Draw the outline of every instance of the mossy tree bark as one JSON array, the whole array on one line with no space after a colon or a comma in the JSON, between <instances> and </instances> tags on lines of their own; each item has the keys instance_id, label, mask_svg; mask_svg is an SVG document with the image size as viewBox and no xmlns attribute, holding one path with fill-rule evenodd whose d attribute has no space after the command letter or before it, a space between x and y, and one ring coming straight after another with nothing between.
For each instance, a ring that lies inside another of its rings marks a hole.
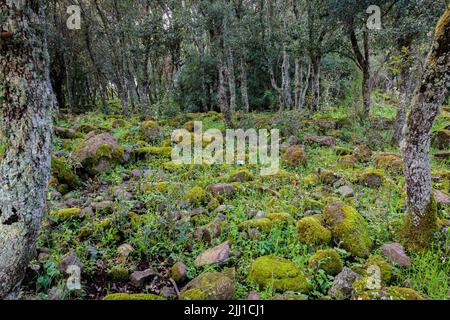
<instances>
[{"instance_id":1,"label":"mossy tree bark","mask_svg":"<svg viewBox=\"0 0 450 320\"><path fill-rule=\"evenodd\" d=\"M0 0L0 12L6 16L6 22L2 27L13 34L8 40L1 39L0 62L0 120L0 140L6 150L0 158L0 298L5 298L15 289L22 279L26 267L34 252L35 241L40 225L40 221L44 211L50 170L50 146L52 123L53 96L49 76L49 65L45 33L44 0L25 0L20 8L12 1Z\"/></svg>"},{"instance_id":2,"label":"mossy tree bark","mask_svg":"<svg viewBox=\"0 0 450 320\"><path fill-rule=\"evenodd\" d=\"M402 149L404 161L404 170L407 196L406 201L408 210L405 223L403 236L405 244L410 250L418 250L426 248L432 240L433 234L437 228L437 220L436 203L432 191L432 185L428 152L430 145L430 133L435 119L444 100L448 90L447 86L450 80L450 5L436 27L431 51L428 57L424 72L419 86L415 93L410 112L408 116L404 140L402 144Z\"/></svg>"}]
</instances>

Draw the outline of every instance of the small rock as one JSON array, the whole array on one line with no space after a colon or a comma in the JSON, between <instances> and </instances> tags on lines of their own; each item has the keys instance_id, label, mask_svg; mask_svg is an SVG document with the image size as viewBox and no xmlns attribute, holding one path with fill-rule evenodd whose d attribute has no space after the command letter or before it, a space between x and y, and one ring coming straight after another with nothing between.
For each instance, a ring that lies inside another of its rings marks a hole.
<instances>
[{"instance_id":1,"label":"small rock","mask_svg":"<svg viewBox=\"0 0 450 320\"><path fill-rule=\"evenodd\" d=\"M135 169L131 171L131 176L134 178L140 178L143 174L143 172L142 171L138 169Z\"/></svg>"},{"instance_id":2,"label":"small rock","mask_svg":"<svg viewBox=\"0 0 450 320\"><path fill-rule=\"evenodd\" d=\"M117 250L118 254L123 258L127 258L134 250L134 248L130 245L125 243L125 244L120 245Z\"/></svg>"},{"instance_id":3,"label":"small rock","mask_svg":"<svg viewBox=\"0 0 450 320\"><path fill-rule=\"evenodd\" d=\"M142 287L147 279L150 277L153 277L158 275L158 273L152 268L150 268L143 271L136 271L131 274L130 279L130 280L135 287Z\"/></svg>"},{"instance_id":4,"label":"small rock","mask_svg":"<svg viewBox=\"0 0 450 320\"><path fill-rule=\"evenodd\" d=\"M205 251L199 255L196 259L194 263L196 267L201 267L201 266L213 264L222 262L228 259L230 255L230 252L229 241L227 241L215 247Z\"/></svg>"},{"instance_id":5,"label":"small rock","mask_svg":"<svg viewBox=\"0 0 450 320\"><path fill-rule=\"evenodd\" d=\"M347 185L344 185L337 189L337 193L344 197L352 197L354 194L354 192L353 188Z\"/></svg>"},{"instance_id":6,"label":"small rock","mask_svg":"<svg viewBox=\"0 0 450 320\"><path fill-rule=\"evenodd\" d=\"M321 146L334 146L336 142L336 138L335 137L327 136L320 136L308 135L304 135L304 139L303 137L305 143L313 144L313 143L317 144Z\"/></svg>"},{"instance_id":7,"label":"small rock","mask_svg":"<svg viewBox=\"0 0 450 320\"><path fill-rule=\"evenodd\" d=\"M170 274L172 279L176 282L179 283L181 283L185 281L187 276L187 270L186 266L183 262L179 261L172 266Z\"/></svg>"},{"instance_id":8,"label":"small rock","mask_svg":"<svg viewBox=\"0 0 450 320\"><path fill-rule=\"evenodd\" d=\"M174 288L172 287L166 286L161 289L160 294L161 295L165 298L168 299L174 299L176 297L176 293Z\"/></svg>"},{"instance_id":9,"label":"small rock","mask_svg":"<svg viewBox=\"0 0 450 320\"><path fill-rule=\"evenodd\" d=\"M235 191L235 187L233 185L229 184L216 184L208 186L208 189L210 192L216 195L228 196L230 195Z\"/></svg>"},{"instance_id":10,"label":"small rock","mask_svg":"<svg viewBox=\"0 0 450 320\"><path fill-rule=\"evenodd\" d=\"M386 256L386 257L389 262L393 262L397 264L402 267L409 267L411 263L410 259L406 254L402 245L398 243L391 243L389 244L385 244L381 247L381 251L384 256Z\"/></svg>"},{"instance_id":11,"label":"small rock","mask_svg":"<svg viewBox=\"0 0 450 320\"><path fill-rule=\"evenodd\" d=\"M336 276L332 285L328 293L329 296L335 299L341 300L345 299L349 299L352 297L354 290L352 287L353 283L361 277L360 275L354 272L350 269L344 266L344 269Z\"/></svg>"},{"instance_id":12,"label":"small rock","mask_svg":"<svg viewBox=\"0 0 450 320\"><path fill-rule=\"evenodd\" d=\"M233 297L235 290L235 286L233 281L228 275L224 273L214 272L208 272L202 274L188 283L181 292L180 299L185 300L197 299L200 297L207 300L229 300Z\"/></svg>"},{"instance_id":13,"label":"small rock","mask_svg":"<svg viewBox=\"0 0 450 320\"><path fill-rule=\"evenodd\" d=\"M450 203L450 196L449 196L443 192L439 190L434 190L434 193L437 204L442 205L449 205Z\"/></svg>"},{"instance_id":14,"label":"small rock","mask_svg":"<svg viewBox=\"0 0 450 320\"><path fill-rule=\"evenodd\" d=\"M71 266L76 266L80 268L81 271L83 269L83 265L74 252L69 252L71 253L68 253L62 257L59 267L61 271L62 272L66 274L67 274L67 269Z\"/></svg>"},{"instance_id":15,"label":"small rock","mask_svg":"<svg viewBox=\"0 0 450 320\"><path fill-rule=\"evenodd\" d=\"M40 252L42 253L39 253L38 257L38 261L41 263L43 263L48 260L48 259L50 256L50 254L45 252Z\"/></svg>"},{"instance_id":16,"label":"small rock","mask_svg":"<svg viewBox=\"0 0 450 320\"><path fill-rule=\"evenodd\" d=\"M248 296L247 299L247 300L251 301L260 300L260 297L258 293L254 291L251 291Z\"/></svg>"}]
</instances>

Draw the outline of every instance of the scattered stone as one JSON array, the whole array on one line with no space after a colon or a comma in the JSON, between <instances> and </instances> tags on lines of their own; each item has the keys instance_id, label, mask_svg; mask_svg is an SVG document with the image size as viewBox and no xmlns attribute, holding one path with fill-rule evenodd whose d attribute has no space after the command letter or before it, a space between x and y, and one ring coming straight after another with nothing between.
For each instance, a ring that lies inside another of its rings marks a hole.
<instances>
[{"instance_id":1,"label":"scattered stone","mask_svg":"<svg viewBox=\"0 0 450 320\"><path fill-rule=\"evenodd\" d=\"M342 186L337 189L337 193L344 197L353 197L354 195L354 191L352 187L348 185L343 185L345 186Z\"/></svg>"},{"instance_id":2,"label":"scattered stone","mask_svg":"<svg viewBox=\"0 0 450 320\"><path fill-rule=\"evenodd\" d=\"M251 173L247 170L240 170L231 175L230 182L241 182L239 183L248 182L254 180L254 177L252 173Z\"/></svg>"},{"instance_id":3,"label":"scattered stone","mask_svg":"<svg viewBox=\"0 0 450 320\"><path fill-rule=\"evenodd\" d=\"M324 218L321 214L319 215L314 215L305 217L298 221L297 226L297 230L299 241L305 244L310 245L323 245L327 244L331 241L332 235L331 231L327 229L324 225Z\"/></svg>"},{"instance_id":4,"label":"scattered stone","mask_svg":"<svg viewBox=\"0 0 450 320\"><path fill-rule=\"evenodd\" d=\"M450 130L443 129L438 131L433 134L433 143L435 147L441 150L448 150L450 147Z\"/></svg>"},{"instance_id":5,"label":"scattered stone","mask_svg":"<svg viewBox=\"0 0 450 320\"><path fill-rule=\"evenodd\" d=\"M343 268L343 264L341 259L339 255L336 250L332 249L325 249L323 250L318 250L308 261L311 268L317 269L321 269L331 275L336 275L341 272Z\"/></svg>"},{"instance_id":6,"label":"scattered stone","mask_svg":"<svg viewBox=\"0 0 450 320\"><path fill-rule=\"evenodd\" d=\"M330 202L324 210L324 215L326 223L330 226L333 236L337 243L341 243L342 247L356 257L366 257L370 252L372 241L368 229L367 223L363 217L353 208L345 204L338 202Z\"/></svg>"},{"instance_id":7,"label":"scattered stone","mask_svg":"<svg viewBox=\"0 0 450 320\"><path fill-rule=\"evenodd\" d=\"M133 272L130 276L130 280L133 285L138 288L143 286L148 278L157 276L158 274L153 268L149 268L143 271L137 271Z\"/></svg>"},{"instance_id":8,"label":"scattered stone","mask_svg":"<svg viewBox=\"0 0 450 320\"><path fill-rule=\"evenodd\" d=\"M66 254L62 257L62 258L59 265L60 271L64 273L64 274L68 274L67 271L70 266L76 266L81 270L82 270L84 266L83 264L78 258L74 252L70 252Z\"/></svg>"},{"instance_id":9,"label":"scattered stone","mask_svg":"<svg viewBox=\"0 0 450 320\"><path fill-rule=\"evenodd\" d=\"M272 256L264 256L257 259L251 264L248 277L248 281L262 287L272 287L275 291L279 291L283 292L288 291L294 291L296 292L301 291L306 292L310 290L311 286L303 273L299 267L291 261L280 257Z\"/></svg>"},{"instance_id":10,"label":"scattered stone","mask_svg":"<svg viewBox=\"0 0 450 320\"><path fill-rule=\"evenodd\" d=\"M107 213L111 213L113 210L113 202L109 200L104 200L104 201L93 203L92 202L92 206L93 210Z\"/></svg>"},{"instance_id":11,"label":"scattered stone","mask_svg":"<svg viewBox=\"0 0 450 320\"><path fill-rule=\"evenodd\" d=\"M210 185L208 188L209 191L215 195L225 196L229 196L233 194L235 190L235 188L233 185L229 184L213 184L215 185Z\"/></svg>"},{"instance_id":12,"label":"scattered stone","mask_svg":"<svg viewBox=\"0 0 450 320\"><path fill-rule=\"evenodd\" d=\"M380 154L379 154L374 157L374 161L379 168L385 168L393 172L401 173L403 168L403 162L402 158L398 155L393 153L382 153Z\"/></svg>"},{"instance_id":13,"label":"scattered stone","mask_svg":"<svg viewBox=\"0 0 450 320\"><path fill-rule=\"evenodd\" d=\"M117 251L119 255L120 256L125 259L134 251L134 248L129 244L125 244L127 243L120 245L117 250Z\"/></svg>"},{"instance_id":14,"label":"scattered stone","mask_svg":"<svg viewBox=\"0 0 450 320\"><path fill-rule=\"evenodd\" d=\"M140 135L141 139L151 144L154 144L158 142L161 138L161 130L157 123L153 121L144 121L141 125L140 131Z\"/></svg>"},{"instance_id":15,"label":"scattered stone","mask_svg":"<svg viewBox=\"0 0 450 320\"><path fill-rule=\"evenodd\" d=\"M359 180L361 183L370 188L379 188L382 184L384 180L384 175L382 171L377 169L373 169L369 168L370 169L367 169L360 175Z\"/></svg>"},{"instance_id":16,"label":"scattered stone","mask_svg":"<svg viewBox=\"0 0 450 320\"><path fill-rule=\"evenodd\" d=\"M345 266L342 271L336 276L332 285L328 293L329 296L335 299L340 300L349 299L353 296L354 290L352 286L355 281L361 278L361 276Z\"/></svg>"},{"instance_id":17,"label":"scattered stone","mask_svg":"<svg viewBox=\"0 0 450 320\"><path fill-rule=\"evenodd\" d=\"M391 243L389 244L385 244L380 248L382 253L386 257L389 262L393 262L402 267L409 267L411 263L410 259L406 254L404 249L402 245L398 243Z\"/></svg>"},{"instance_id":18,"label":"scattered stone","mask_svg":"<svg viewBox=\"0 0 450 320\"><path fill-rule=\"evenodd\" d=\"M183 262L179 261L173 265L170 271L170 275L173 280L177 283L182 283L186 280L187 276L187 270L186 266Z\"/></svg>"},{"instance_id":19,"label":"scattered stone","mask_svg":"<svg viewBox=\"0 0 450 320\"><path fill-rule=\"evenodd\" d=\"M112 135L108 133L104 133L97 135L93 132L90 132L79 148L74 151L73 155L81 164L84 171L90 175L95 175L110 169L114 166L122 162L124 158L124 149Z\"/></svg>"},{"instance_id":20,"label":"scattered stone","mask_svg":"<svg viewBox=\"0 0 450 320\"><path fill-rule=\"evenodd\" d=\"M353 155L357 160L359 162L366 162L370 161L371 158L373 153L371 149L365 145L360 145L354 148Z\"/></svg>"},{"instance_id":21,"label":"scattered stone","mask_svg":"<svg viewBox=\"0 0 450 320\"><path fill-rule=\"evenodd\" d=\"M55 127L54 129L55 135L63 139L73 139L78 138L81 136L73 129L69 128Z\"/></svg>"},{"instance_id":22,"label":"scattered stone","mask_svg":"<svg viewBox=\"0 0 450 320\"><path fill-rule=\"evenodd\" d=\"M194 263L195 267L199 267L207 265L219 263L227 260L230 256L230 252L229 241L227 241L213 248L207 250L200 254L196 259Z\"/></svg>"},{"instance_id":23,"label":"scattered stone","mask_svg":"<svg viewBox=\"0 0 450 320\"><path fill-rule=\"evenodd\" d=\"M260 300L260 297L258 293L254 291L251 291L248 295L247 300L252 301Z\"/></svg>"},{"instance_id":24,"label":"scattered stone","mask_svg":"<svg viewBox=\"0 0 450 320\"><path fill-rule=\"evenodd\" d=\"M335 137L327 136L320 136L308 135L304 135L304 137L303 139L305 143L313 144L313 143L317 144L321 146L326 146L330 147L335 145L336 143L336 139Z\"/></svg>"},{"instance_id":25,"label":"scattered stone","mask_svg":"<svg viewBox=\"0 0 450 320\"><path fill-rule=\"evenodd\" d=\"M202 274L196 278L191 281L182 289L180 297L181 300L229 300L233 297L235 290L235 286L233 280L229 276L224 273L214 272L208 272Z\"/></svg>"},{"instance_id":26,"label":"scattered stone","mask_svg":"<svg viewBox=\"0 0 450 320\"><path fill-rule=\"evenodd\" d=\"M297 166L302 165L306 165L307 157L307 155L303 147L302 147L298 145L294 145L294 146L289 147L285 153L284 154L282 158L288 165L296 167Z\"/></svg>"},{"instance_id":27,"label":"scattered stone","mask_svg":"<svg viewBox=\"0 0 450 320\"><path fill-rule=\"evenodd\" d=\"M114 294L110 294L106 296L105 296L104 300L117 301L131 301L135 300L139 301L156 300L164 300L164 298L160 296L152 294L135 294L121 293L118 293Z\"/></svg>"},{"instance_id":28,"label":"scattered stone","mask_svg":"<svg viewBox=\"0 0 450 320\"><path fill-rule=\"evenodd\" d=\"M444 205L442 206L449 205L450 203L450 196L449 196L443 192L439 190L434 190L435 199L438 205Z\"/></svg>"}]
</instances>

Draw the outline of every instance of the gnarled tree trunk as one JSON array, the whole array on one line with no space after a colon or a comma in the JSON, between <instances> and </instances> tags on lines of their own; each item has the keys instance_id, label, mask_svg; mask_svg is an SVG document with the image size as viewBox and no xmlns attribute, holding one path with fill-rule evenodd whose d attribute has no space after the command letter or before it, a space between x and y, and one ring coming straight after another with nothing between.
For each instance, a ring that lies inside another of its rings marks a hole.
<instances>
[{"instance_id":1,"label":"gnarled tree trunk","mask_svg":"<svg viewBox=\"0 0 450 320\"><path fill-rule=\"evenodd\" d=\"M407 213L403 233L405 245L410 249L419 250L427 247L431 243L433 234L437 229L437 219L436 204L433 193L428 152L430 145L430 133L435 119L444 100L448 90L447 86L450 81L450 5L436 27L432 46L419 87L416 91L413 100L411 110L408 116L404 140L402 144L402 149L404 161L404 169L407 197L406 195Z\"/></svg>"},{"instance_id":2,"label":"gnarled tree trunk","mask_svg":"<svg viewBox=\"0 0 450 320\"><path fill-rule=\"evenodd\" d=\"M0 158L0 298L4 298L15 289L22 279L26 267L34 252L35 240L40 227L40 223L44 210L50 170L50 145L52 125L52 110L53 98L49 77L49 66L45 32L45 23L43 14L44 0L27 0L19 9L14 3L10 5L6 0L0 0L0 12L6 14L6 23L2 26L13 34L10 39L2 39L0 55L0 89L0 124L0 141L5 147L5 152Z\"/></svg>"}]
</instances>

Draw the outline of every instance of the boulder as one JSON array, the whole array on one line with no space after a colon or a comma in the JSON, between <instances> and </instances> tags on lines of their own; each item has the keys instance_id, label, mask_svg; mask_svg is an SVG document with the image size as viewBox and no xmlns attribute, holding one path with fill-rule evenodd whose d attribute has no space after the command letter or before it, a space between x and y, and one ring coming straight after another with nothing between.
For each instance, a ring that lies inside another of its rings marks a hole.
<instances>
[{"instance_id":1,"label":"boulder","mask_svg":"<svg viewBox=\"0 0 450 320\"><path fill-rule=\"evenodd\" d=\"M345 204L338 202L330 202L324 210L324 217L327 224L331 227L331 231L336 242L341 244L344 249L357 257L366 257L370 252L372 241L368 229L367 223L361 215L353 208Z\"/></svg>"},{"instance_id":2,"label":"boulder","mask_svg":"<svg viewBox=\"0 0 450 320\"><path fill-rule=\"evenodd\" d=\"M318 250L308 261L311 268L317 269L321 269L331 275L336 275L341 272L343 268L343 264L341 259L339 255L336 250L332 249L325 249L323 250Z\"/></svg>"},{"instance_id":3,"label":"boulder","mask_svg":"<svg viewBox=\"0 0 450 320\"><path fill-rule=\"evenodd\" d=\"M94 175L110 169L124 160L124 149L112 135L108 133L104 133L96 135L95 132L91 132L86 138L78 149L74 151L73 155L81 164L84 171L90 175Z\"/></svg>"},{"instance_id":4,"label":"boulder","mask_svg":"<svg viewBox=\"0 0 450 320\"><path fill-rule=\"evenodd\" d=\"M208 187L208 191L209 191L215 195L222 196L229 196L233 194L236 188L233 185L229 184L213 184L215 185L211 185Z\"/></svg>"},{"instance_id":5,"label":"boulder","mask_svg":"<svg viewBox=\"0 0 450 320\"><path fill-rule=\"evenodd\" d=\"M353 155L357 160L359 162L366 162L370 161L371 158L373 153L371 149L365 145L358 145L353 151Z\"/></svg>"},{"instance_id":6,"label":"boulder","mask_svg":"<svg viewBox=\"0 0 450 320\"><path fill-rule=\"evenodd\" d=\"M153 268L149 268L143 271L137 271L133 272L130 276L130 280L132 284L136 287L142 287L145 283L146 280L151 277L157 276L158 274Z\"/></svg>"},{"instance_id":7,"label":"boulder","mask_svg":"<svg viewBox=\"0 0 450 320\"><path fill-rule=\"evenodd\" d=\"M170 270L170 275L173 280L178 283L182 283L186 280L187 276L187 268L185 264L183 262L179 261L180 262L175 263Z\"/></svg>"},{"instance_id":8,"label":"boulder","mask_svg":"<svg viewBox=\"0 0 450 320\"><path fill-rule=\"evenodd\" d=\"M229 300L233 297L235 290L235 286L233 281L230 276L224 273L214 272L208 272L202 274L188 283L182 290L180 296L180 300Z\"/></svg>"},{"instance_id":9,"label":"boulder","mask_svg":"<svg viewBox=\"0 0 450 320\"><path fill-rule=\"evenodd\" d=\"M259 258L258 258L251 264L248 276L248 281L261 287L272 287L275 291L279 291L283 292L287 291L304 292L308 292L311 288L307 278L299 267L291 261L280 257L272 256L264 256Z\"/></svg>"},{"instance_id":10,"label":"boulder","mask_svg":"<svg viewBox=\"0 0 450 320\"><path fill-rule=\"evenodd\" d=\"M296 145L288 148L286 152L284 154L282 158L288 165L296 167L297 166L302 165L306 165L307 157L306 153L303 147L299 146L300 145Z\"/></svg>"},{"instance_id":11,"label":"boulder","mask_svg":"<svg viewBox=\"0 0 450 320\"><path fill-rule=\"evenodd\" d=\"M352 287L353 283L357 280L361 278L361 276L345 266L342 271L336 276L330 289L329 290L328 295L333 298L339 300L350 299L354 293L354 289Z\"/></svg>"},{"instance_id":12,"label":"boulder","mask_svg":"<svg viewBox=\"0 0 450 320\"><path fill-rule=\"evenodd\" d=\"M315 215L311 216L305 217L298 221L297 226L298 239L301 242L308 245L323 245L327 244L331 241L332 235L331 231L327 229L324 225L324 219L323 215Z\"/></svg>"},{"instance_id":13,"label":"boulder","mask_svg":"<svg viewBox=\"0 0 450 320\"><path fill-rule=\"evenodd\" d=\"M380 248L381 252L387 259L390 262L396 263L398 266L405 267L409 267L411 263L410 259L405 252L405 251L402 245L398 243L392 243L388 244L385 244Z\"/></svg>"}]
</instances>

